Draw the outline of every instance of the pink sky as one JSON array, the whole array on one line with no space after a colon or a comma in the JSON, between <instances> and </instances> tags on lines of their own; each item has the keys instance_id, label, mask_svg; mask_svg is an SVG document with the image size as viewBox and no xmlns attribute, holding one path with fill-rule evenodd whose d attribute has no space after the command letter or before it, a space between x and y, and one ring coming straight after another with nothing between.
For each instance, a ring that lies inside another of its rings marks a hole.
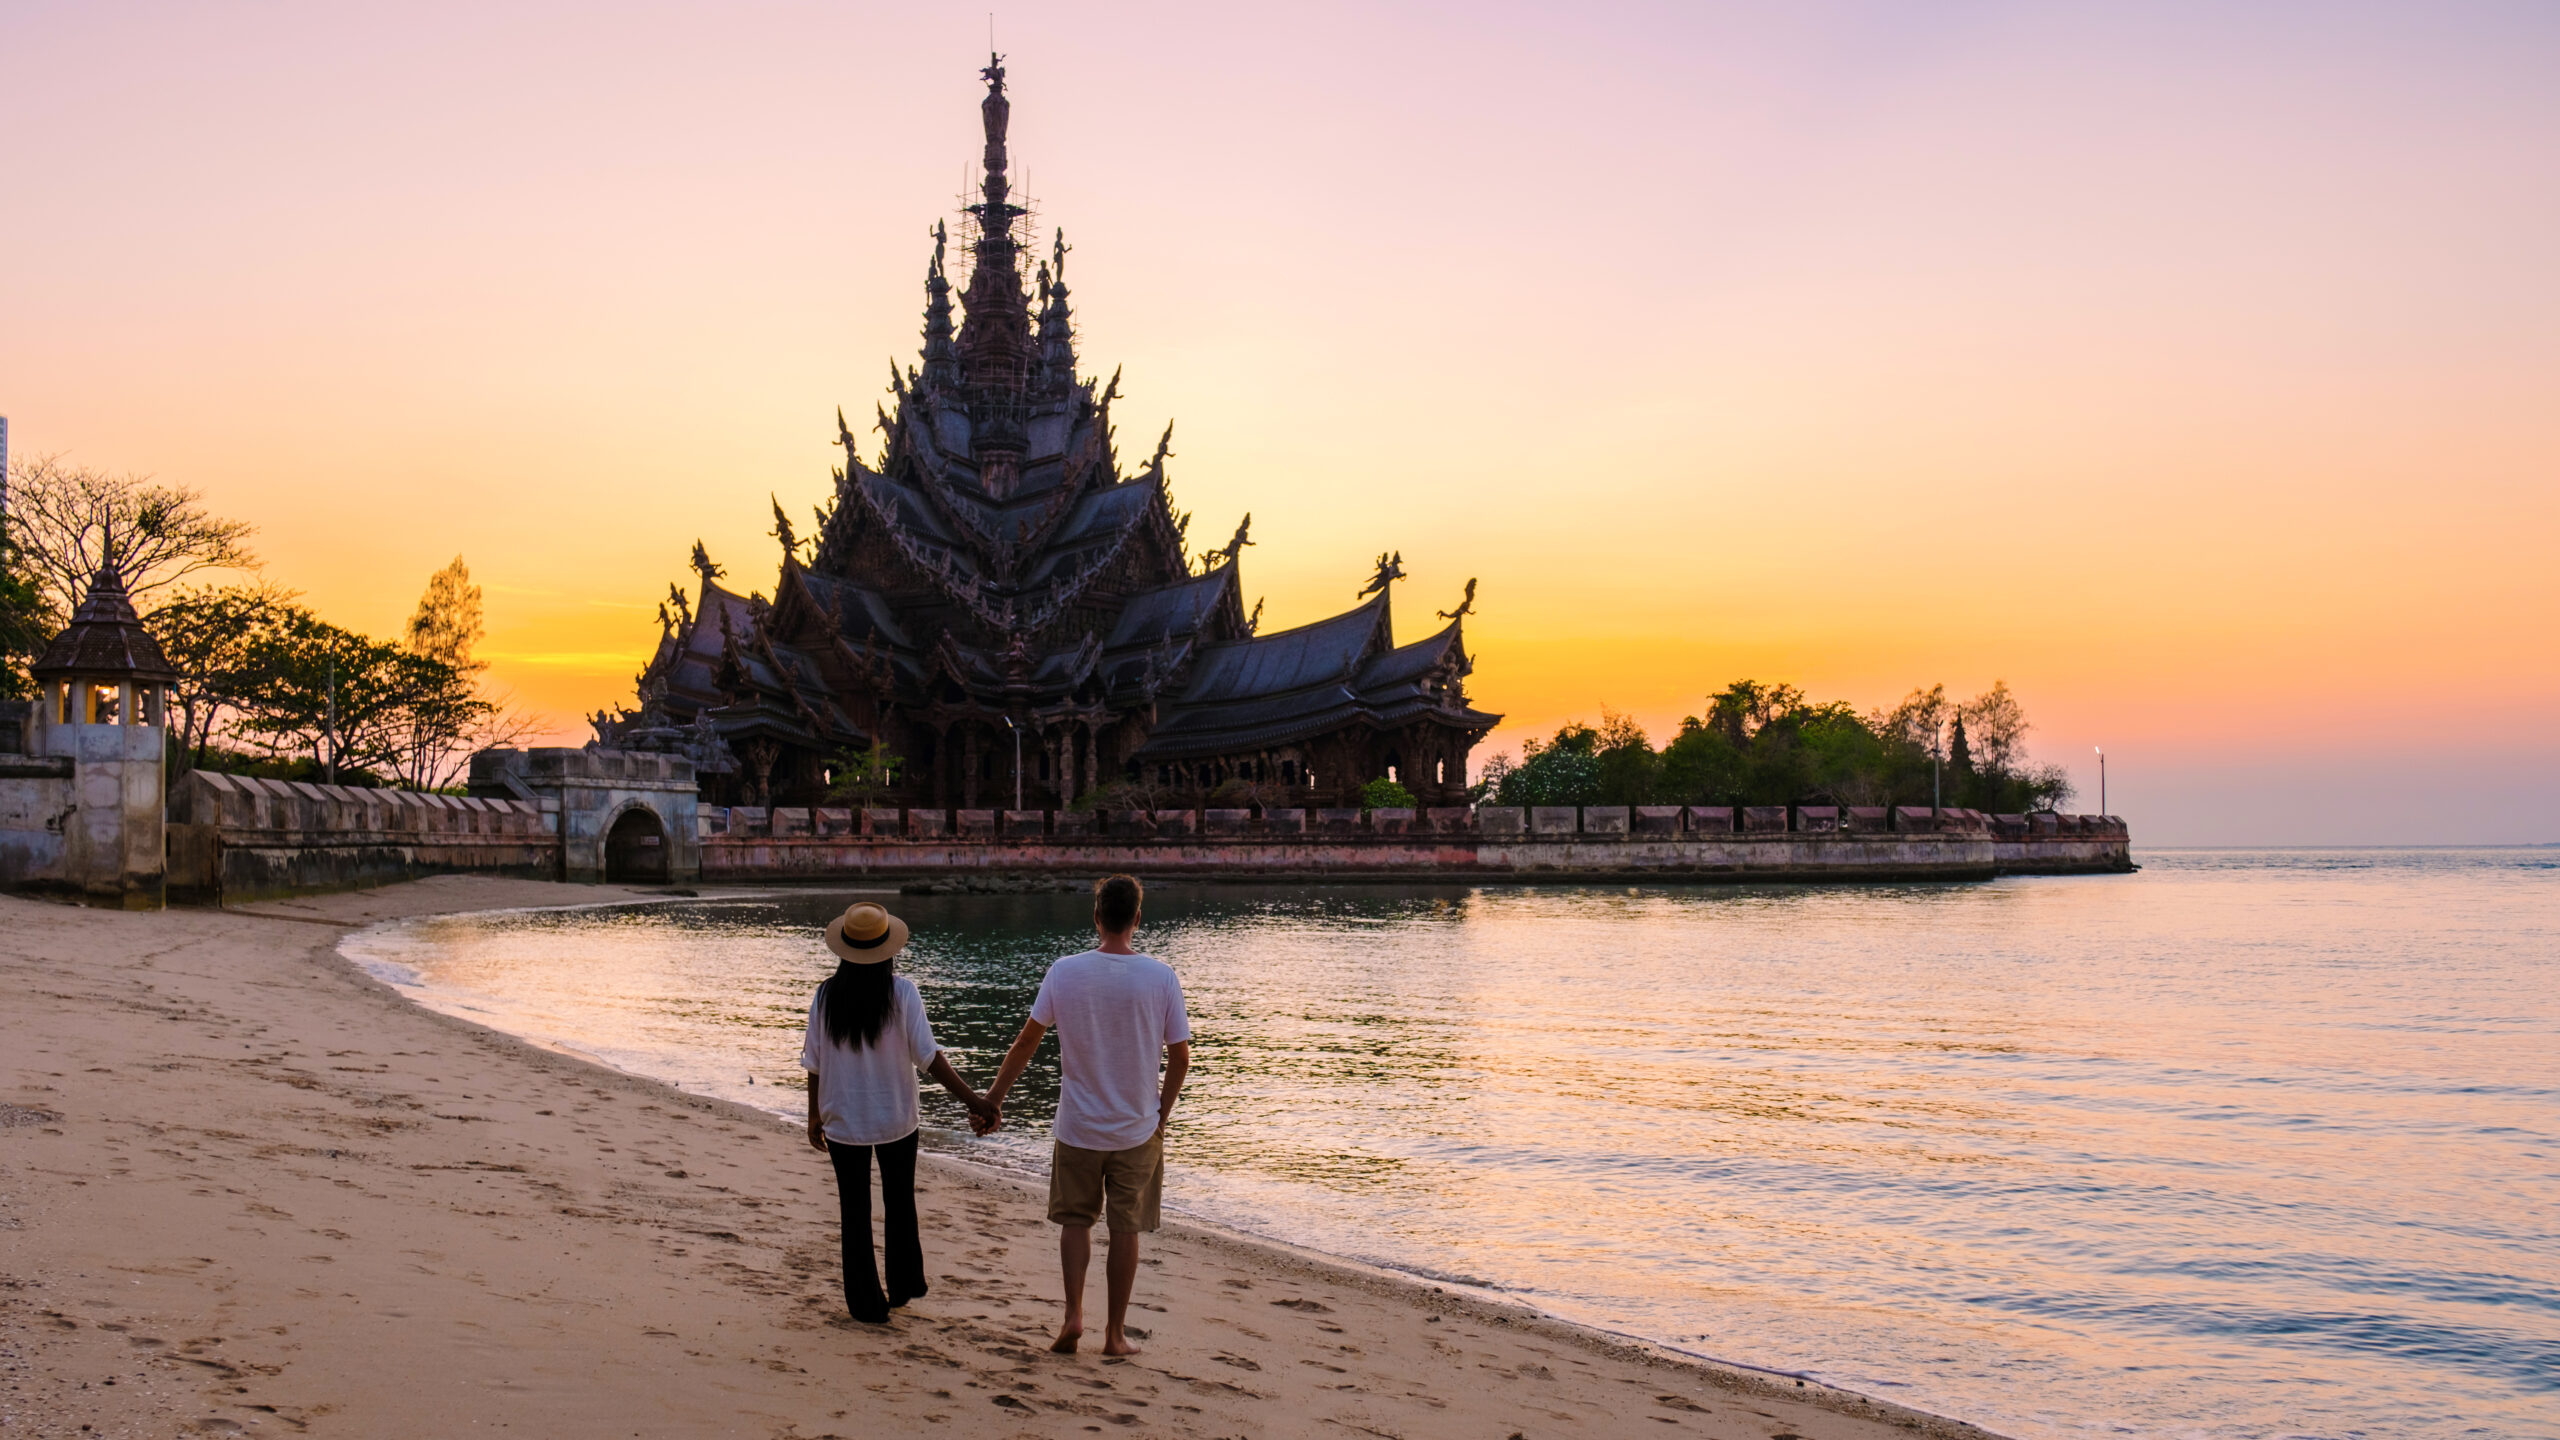
<instances>
[{"instance_id":1,"label":"pink sky","mask_svg":"<svg viewBox=\"0 0 2560 1440\"><path fill-rule=\"evenodd\" d=\"M1120 8L1002 14L1019 178L1069 239L1087 365L1126 365L1123 456L1176 419L1174 482L1203 545L1255 514L1245 582L1280 626L1340 609L1381 549L1405 553L1409 623L1480 578L1475 689L1503 748L1609 705L1665 734L1727 679L1756 674L1872 706L1934 681L1967 696L2005 677L2095 807L2094 743L2113 757L2109 800L2147 843L2560 840L2560 89L2560 12L2541 5ZM652 608L698 535L740 580L771 585L770 493L801 515L826 492L835 407L864 417L915 342L927 237L973 159L986 10L924 6L15 5L0 11L0 401L18 450L187 481L258 527L269 571L343 623L388 633L457 551L487 588L495 676L574 743L581 713L619 700L656 634Z\"/></svg>"}]
</instances>

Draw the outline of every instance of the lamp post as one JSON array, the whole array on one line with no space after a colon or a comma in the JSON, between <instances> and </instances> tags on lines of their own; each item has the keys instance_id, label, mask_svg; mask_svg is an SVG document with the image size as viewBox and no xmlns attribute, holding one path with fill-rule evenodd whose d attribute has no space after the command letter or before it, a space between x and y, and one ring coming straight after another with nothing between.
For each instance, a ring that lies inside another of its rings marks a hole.
<instances>
[{"instance_id":1,"label":"lamp post","mask_svg":"<svg viewBox=\"0 0 2560 1440\"><path fill-rule=\"evenodd\" d=\"M1014 760L1013 764L1016 784L1015 811L1023 810L1023 776L1021 752L1021 731L1010 716L1005 716L1005 722L1013 736L1014 744Z\"/></svg>"},{"instance_id":2,"label":"lamp post","mask_svg":"<svg viewBox=\"0 0 2560 1440\"><path fill-rule=\"evenodd\" d=\"M1942 791L1941 744L1942 730L1933 730L1932 747L1933 800L1932 809L1933 817L1942 806Z\"/></svg>"},{"instance_id":3,"label":"lamp post","mask_svg":"<svg viewBox=\"0 0 2560 1440\"><path fill-rule=\"evenodd\" d=\"M324 733L328 751L323 782L333 786L337 783L337 765L339 748L336 731L335 678L335 666L334 653L327 658L326 707L326 719Z\"/></svg>"},{"instance_id":4,"label":"lamp post","mask_svg":"<svg viewBox=\"0 0 2560 1440\"><path fill-rule=\"evenodd\" d=\"M2105 759L2103 748L2093 746L2098 758L2101 774L2101 802L2100 813L2102 817L2108 814L2106 795L2106 776Z\"/></svg>"}]
</instances>

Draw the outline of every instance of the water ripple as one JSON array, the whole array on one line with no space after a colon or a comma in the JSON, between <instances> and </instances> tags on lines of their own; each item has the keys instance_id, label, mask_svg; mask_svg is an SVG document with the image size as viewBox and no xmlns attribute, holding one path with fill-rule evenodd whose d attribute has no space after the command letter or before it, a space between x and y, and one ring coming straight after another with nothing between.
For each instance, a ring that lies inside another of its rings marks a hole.
<instances>
[{"instance_id":1,"label":"water ripple","mask_svg":"<svg viewBox=\"0 0 2560 1440\"><path fill-rule=\"evenodd\" d=\"M2138 877L1859 888L1192 889L1151 894L1146 940L1185 975L1200 1041L1173 1149L1173 1198L1194 1213L1427 1276L1511 1292L1564 1315L1746 1363L1875 1390L2015 1434L2560 1436L2560 874L2549 851L2147 852ZM349 950L425 1001L646 1073L792 1114L798 1026L828 960L813 932L841 895L420 921L356 937ZM1070 897L902 898L917 941L904 959L956 1064L983 1078L1010 1039L1047 959L1083 944L1083 907ZM1028 1170L1040 1167L1057 1076L1050 1048L1015 1095L1016 1127L974 1143L945 1097L925 1098L936 1144Z\"/></svg>"}]
</instances>

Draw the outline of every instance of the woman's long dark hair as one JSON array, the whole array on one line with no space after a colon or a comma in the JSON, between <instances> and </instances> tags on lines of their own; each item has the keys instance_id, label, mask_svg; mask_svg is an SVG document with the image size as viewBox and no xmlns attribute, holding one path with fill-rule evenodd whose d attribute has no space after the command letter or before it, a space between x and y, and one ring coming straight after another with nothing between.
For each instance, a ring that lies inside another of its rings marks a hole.
<instances>
[{"instance_id":1,"label":"woman's long dark hair","mask_svg":"<svg viewBox=\"0 0 2560 1440\"><path fill-rule=\"evenodd\" d=\"M856 965L840 961L837 971L820 985L819 1002L828 1036L833 1043L860 1050L876 1042L884 1026L897 1008L893 961Z\"/></svg>"}]
</instances>

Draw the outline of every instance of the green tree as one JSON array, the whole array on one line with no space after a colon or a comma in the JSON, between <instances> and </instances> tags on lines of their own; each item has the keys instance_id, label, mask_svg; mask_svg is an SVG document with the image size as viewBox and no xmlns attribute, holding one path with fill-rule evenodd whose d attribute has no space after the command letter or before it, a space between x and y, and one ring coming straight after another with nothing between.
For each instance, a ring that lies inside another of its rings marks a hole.
<instances>
[{"instance_id":1,"label":"green tree","mask_svg":"<svg viewBox=\"0 0 2560 1440\"><path fill-rule=\"evenodd\" d=\"M1748 762L1742 749L1729 738L1725 730L1698 715L1684 718L1679 734L1663 748L1660 758L1660 792L1665 802L1701 805L1736 803L1747 779Z\"/></svg>"},{"instance_id":2,"label":"green tree","mask_svg":"<svg viewBox=\"0 0 2560 1440\"><path fill-rule=\"evenodd\" d=\"M532 720L484 693L480 678L489 666L472 653L485 634L481 588L473 584L464 558L458 554L448 566L431 576L405 631L408 650L432 664L414 669L413 681L424 688L410 702L407 718L411 731L400 762L401 783L421 790L442 789L458 778L473 750L511 743L533 728Z\"/></svg>"},{"instance_id":3,"label":"green tree","mask_svg":"<svg viewBox=\"0 0 2560 1440\"><path fill-rule=\"evenodd\" d=\"M846 802L862 809L880 805L892 795L907 761L889 749L884 738L875 735L868 746L860 750L840 751L828 767L833 775L824 797L831 802Z\"/></svg>"},{"instance_id":4,"label":"green tree","mask_svg":"<svg viewBox=\"0 0 2560 1440\"><path fill-rule=\"evenodd\" d=\"M1966 730L1963 707L1957 707L1952 717L1945 759L1943 794L1950 803L1959 807L1972 807L1976 802L1976 791L1981 788Z\"/></svg>"},{"instance_id":5,"label":"green tree","mask_svg":"<svg viewBox=\"0 0 2560 1440\"><path fill-rule=\"evenodd\" d=\"M226 719L237 714L262 683L261 645L296 607L294 593L263 583L254 585L187 587L145 618L181 678L173 690L173 721L170 730L174 774L206 764Z\"/></svg>"},{"instance_id":6,"label":"green tree","mask_svg":"<svg viewBox=\"0 0 2560 1440\"><path fill-rule=\"evenodd\" d=\"M35 694L28 667L42 652L55 630L40 586L25 567L21 553L6 527L0 527L0 700L26 700Z\"/></svg>"},{"instance_id":7,"label":"green tree","mask_svg":"<svg viewBox=\"0 0 2560 1440\"><path fill-rule=\"evenodd\" d=\"M1961 740L1951 743L1950 762L1954 763L1956 743L1968 744L1967 804L1997 813L2015 813L2054 808L2069 801L2073 789L2060 766L2031 766L2025 758L2024 738L2029 728L2023 708L2003 681L1996 681L1991 689L1956 710L1956 731Z\"/></svg>"},{"instance_id":8,"label":"green tree","mask_svg":"<svg viewBox=\"0 0 2560 1440\"><path fill-rule=\"evenodd\" d=\"M1548 741L1529 740L1517 764L1499 756L1485 765L1477 799L1505 805L1678 804L1772 805L1811 802L1850 805L1929 804L1934 764L1944 763L1945 803L2007 812L2052 806L2067 800L2071 789L2058 767L2027 768L2022 743L2027 726L2022 708L2003 682L1962 707L1949 703L1943 685L1914 690L1895 706L1863 716L1843 702L1815 702L1796 686L1740 679L1709 697L1703 714L1685 717L1677 734L1657 753L1632 719L1605 710L1601 729L1568 722Z\"/></svg>"},{"instance_id":9,"label":"green tree","mask_svg":"<svg viewBox=\"0 0 2560 1440\"><path fill-rule=\"evenodd\" d=\"M1360 792L1361 808L1365 811L1386 808L1418 808L1418 800L1411 791L1396 780L1380 777L1365 784Z\"/></svg>"},{"instance_id":10,"label":"green tree","mask_svg":"<svg viewBox=\"0 0 2560 1440\"><path fill-rule=\"evenodd\" d=\"M1959 709L1959 718L1970 722L1971 747L1977 764L1986 772L2013 773L2025 763L2024 738L2029 728L2023 709L2003 680L1996 680L1991 689Z\"/></svg>"},{"instance_id":11,"label":"green tree","mask_svg":"<svg viewBox=\"0 0 2560 1440\"><path fill-rule=\"evenodd\" d=\"M1494 803L1509 806L1575 806L1599 803L1601 771L1597 753L1601 733L1578 722L1569 722L1557 731L1551 742L1524 741L1522 761L1502 776Z\"/></svg>"},{"instance_id":12,"label":"green tree","mask_svg":"<svg viewBox=\"0 0 2560 1440\"><path fill-rule=\"evenodd\" d=\"M440 661L464 673L477 675L487 664L473 659L472 650L485 635L481 588L473 584L464 558L458 554L448 566L431 576L406 629L410 649Z\"/></svg>"},{"instance_id":13,"label":"green tree","mask_svg":"<svg viewBox=\"0 0 2560 1440\"><path fill-rule=\"evenodd\" d=\"M1796 687L1784 684L1766 685L1745 678L1731 683L1725 690L1710 698L1708 723L1719 729L1738 750L1769 724L1792 713L1804 703L1803 693Z\"/></svg>"},{"instance_id":14,"label":"green tree","mask_svg":"<svg viewBox=\"0 0 2560 1440\"><path fill-rule=\"evenodd\" d=\"M1598 768L1597 803L1608 805L1640 805L1653 803L1660 776L1661 758L1652 750L1647 733L1631 717L1603 708L1603 722L1595 743L1594 756Z\"/></svg>"},{"instance_id":15,"label":"green tree","mask_svg":"<svg viewBox=\"0 0 2560 1440\"><path fill-rule=\"evenodd\" d=\"M1878 776L1886 799L1880 803L1929 805L1937 787L1940 748L1951 709L1942 684L1924 690L1916 688L1892 709L1875 712L1868 722L1880 741L1883 751Z\"/></svg>"},{"instance_id":16,"label":"green tree","mask_svg":"<svg viewBox=\"0 0 2560 1440\"><path fill-rule=\"evenodd\" d=\"M470 676L445 661L330 624L300 606L286 605L248 645L242 662L249 678L235 697L236 712L227 735L255 752L279 760L306 758L340 780L363 777L389 778L419 789L440 788L457 766L458 739L478 733L499 707L479 696Z\"/></svg>"}]
</instances>

